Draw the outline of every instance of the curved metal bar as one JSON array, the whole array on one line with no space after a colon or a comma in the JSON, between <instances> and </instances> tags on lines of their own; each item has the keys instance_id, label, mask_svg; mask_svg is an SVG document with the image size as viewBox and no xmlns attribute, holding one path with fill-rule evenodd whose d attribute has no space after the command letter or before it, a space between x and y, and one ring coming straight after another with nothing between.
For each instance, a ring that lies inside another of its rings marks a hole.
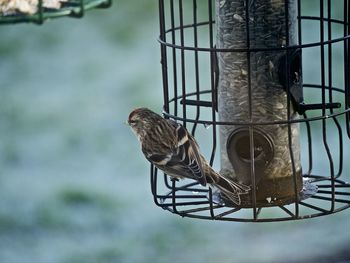
<instances>
[{"instance_id":1,"label":"curved metal bar","mask_svg":"<svg viewBox=\"0 0 350 263\"><path fill-rule=\"evenodd\" d=\"M305 119L283 120L278 121L260 122L229 122L217 121L196 119L184 118L177 116L171 114L163 110L163 115L172 119L180 121L184 121L192 123L198 123L206 125L234 125L249 126L253 125L257 126L276 125L286 125L294 123L300 123L317 121L321 120L325 120L337 117L341 115L345 115L346 113L350 113L350 108L343 111L327 115L322 116L310 117ZM303 87L309 88L322 89L322 85L310 84L304 84ZM337 92L344 93L345 91L341 89L333 87L331 88L325 85L325 89L328 90L330 89ZM188 97L192 96L197 95L197 92L186 93L184 97ZM176 98L170 99L168 103L172 103L175 99L180 100L178 99L183 99L183 96L179 96ZM200 92L200 94L208 94L212 92L211 90L205 90Z\"/></svg>"},{"instance_id":2,"label":"curved metal bar","mask_svg":"<svg viewBox=\"0 0 350 263\"><path fill-rule=\"evenodd\" d=\"M300 48L308 48L315 47L323 45L327 45L339 42L344 41L350 38L350 35L347 36L336 38L321 42L316 42L294 45L289 45L277 47L261 48L228 48L204 47L180 45L174 43L170 43L165 41L160 37L157 39L160 44L173 48L183 50L197 51L212 52L252 52L271 51L275 51L292 50ZM169 33L173 33L179 30L183 31L185 29L207 25L211 25L215 23L215 21L212 22L206 21L205 22L201 22L183 25L179 26L166 30L165 29L165 34ZM314 16L301 16L301 20L323 21L343 25L347 25L347 23L340 20L334 19L322 18Z\"/></svg>"}]
</instances>

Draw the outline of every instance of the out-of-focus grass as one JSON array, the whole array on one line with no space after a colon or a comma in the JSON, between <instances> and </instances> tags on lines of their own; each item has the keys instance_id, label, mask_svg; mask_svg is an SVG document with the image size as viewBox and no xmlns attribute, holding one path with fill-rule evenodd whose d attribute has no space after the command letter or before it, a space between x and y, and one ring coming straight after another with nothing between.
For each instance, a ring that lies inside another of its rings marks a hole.
<instances>
[{"instance_id":1,"label":"out-of-focus grass","mask_svg":"<svg viewBox=\"0 0 350 263\"><path fill-rule=\"evenodd\" d=\"M23 224L19 219L18 221L16 217L7 213L3 213L5 214L0 214L0 233L7 232L15 231L23 226Z\"/></svg>"},{"instance_id":2,"label":"out-of-focus grass","mask_svg":"<svg viewBox=\"0 0 350 263\"><path fill-rule=\"evenodd\" d=\"M0 43L0 51L1 57L10 57L8 58L15 56L17 51L21 48L23 44L20 42L15 42L15 43L10 40L2 39L2 41Z\"/></svg>"},{"instance_id":3,"label":"out-of-focus grass","mask_svg":"<svg viewBox=\"0 0 350 263\"><path fill-rule=\"evenodd\" d=\"M102 193L98 193L80 188L75 188L67 187L58 192L52 199L45 200L38 208L36 212L37 216L37 224L46 228L73 228L85 227L100 228L98 227L107 228L112 228L117 224L121 209L125 208L125 206L115 198Z\"/></svg>"},{"instance_id":4,"label":"out-of-focus grass","mask_svg":"<svg viewBox=\"0 0 350 263\"><path fill-rule=\"evenodd\" d=\"M134 224L138 224L142 219L133 220L131 215L141 208L135 205L143 195L148 193L147 165L135 152L130 129L122 123L134 105L161 105L159 90L155 85L160 82L158 67L158 47L155 40L158 29L155 13L157 3L149 1L139 3L118 1L111 9L90 11L83 19L66 18L49 21L42 26L28 25L0 26L0 120L0 262L67 262L71 261L98 262L110 262L115 259L122 263L131 251L124 252L128 241L136 239L130 232ZM150 197L145 207L151 207ZM122 6L133 12L122 11Z\"/></svg>"},{"instance_id":5,"label":"out-of-focus grass","mask_svg":"<svg viewBox=\"0 0 350 263\"><path fill-rule=\"evenodd\" d=\"M0 235L5 233L34 229L49 231L54 229L64 231L92 228L96 229L101 228L107 228L114 229L118 224L118 218L121 218L121 210L125 209L125 205L114 197L109 196L104 193L97 193L92 190L84 190L80 188L74 189L70 187L61 190L49 197L47 197L31 210L27 212L25 216L20 216L20 213L16 214L16 208L11 211L1 211L0 218Z\"/></svg>"},{"instance_id":6,"label":"out-of-focus grass","mask_svg":"<svg viewBox=\"0 0 350 263\"><path fill-rule=\"evenodd\" d=\"M66 188L61 192L59 194L58 198L65 204L74 206L75 205L96 205L105 207L109 207L113 205L113 199L107 197L103 195L90 192L79 188L73 189Z\"/></svg>"},{"instance_id":7,"label":"out-of-focus grass","mask_svg":"<svg viewBox=\"0 0 350 263\"><path fill-rule=\"evenodd\" d=\"M109 246L98 249L76 253L67 256L62 262L65 263L78 263L82 262L91 263L100 262L98 263L117 262L122 262L127 256L128 258L128 249L121 249L116 246L109 245L111 246Z\"/></svg>"}]
</instances>

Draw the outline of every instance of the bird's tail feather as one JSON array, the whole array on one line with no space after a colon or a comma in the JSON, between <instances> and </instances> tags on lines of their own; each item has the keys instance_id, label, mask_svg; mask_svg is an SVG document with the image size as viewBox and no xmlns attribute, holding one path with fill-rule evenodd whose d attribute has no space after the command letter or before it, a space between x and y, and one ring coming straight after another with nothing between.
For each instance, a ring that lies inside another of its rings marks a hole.
<instances>
[{"instance_id":1,"label":"bird's tail feather","mask_svg":"<svg viewBox=\"0 0 350 263\"><path fill-rule=\"evenodd\" d=\"M231 201L236 205L240 205L241 203L240 195L242 194L246 194L250 191L250 187L243 184L240 184L232 181L220 175L218 175L216 182L210 183L215 187L216 187Z\"/></svg>"}]
</instances>

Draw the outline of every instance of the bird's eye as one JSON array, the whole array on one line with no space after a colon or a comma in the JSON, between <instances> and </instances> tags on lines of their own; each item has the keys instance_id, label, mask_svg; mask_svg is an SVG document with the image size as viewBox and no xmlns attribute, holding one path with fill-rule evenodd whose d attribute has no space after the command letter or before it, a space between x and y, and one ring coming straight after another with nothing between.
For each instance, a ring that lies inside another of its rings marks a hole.
<instances>
[{"instance_id":1,"label":"bird's eye","mask_svg":"<svg viewBox=\"0 0 350 263\"><path fill-rule=\"evenodd\" d=\"M129 124L132 125L136 124L136 121L134 120L129 120Z\"/></svg>"}]
</instances>

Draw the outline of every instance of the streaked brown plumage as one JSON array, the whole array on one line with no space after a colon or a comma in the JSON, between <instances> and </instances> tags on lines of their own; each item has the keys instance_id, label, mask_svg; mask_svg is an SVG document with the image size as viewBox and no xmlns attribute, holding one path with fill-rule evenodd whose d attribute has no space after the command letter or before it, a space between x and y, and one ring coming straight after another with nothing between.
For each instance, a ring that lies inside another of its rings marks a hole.
<instances>
[{"instance_id":1,"label":"streaked brown plumage","mask_svg":"<svg viewBox=\"0 0 350 263\"><path fill-rule=\"evenodd\" d=\"M232 181L227 179L216 172L211 167L200 152L198 144L192 135L180 124L172 120L162 118L161 116L146 108L138 108L129 113L128 123L139 140L141 144L142 151L148 161L167 174L176 178L188 178L196 180L205 186L207 183L217 188L229 199L234 203L240 205L240 195L248 193L250 189L249 187Z\"/></svg>"}]
</instances>

